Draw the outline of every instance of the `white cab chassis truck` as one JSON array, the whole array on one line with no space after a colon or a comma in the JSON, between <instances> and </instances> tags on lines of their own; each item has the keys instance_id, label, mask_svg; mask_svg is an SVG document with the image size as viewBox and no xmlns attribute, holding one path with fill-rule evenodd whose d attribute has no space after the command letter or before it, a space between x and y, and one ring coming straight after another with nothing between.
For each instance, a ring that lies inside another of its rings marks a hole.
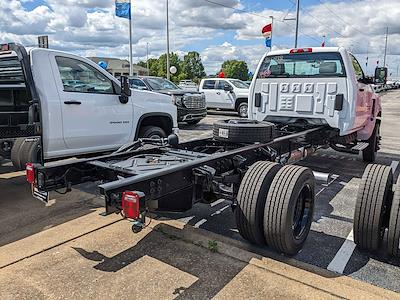
<instances>
[{"instance_id":1,"label":"white cab chassis truck","mask_svg":"<svg viewBox=\"0 0 400 300\"><path fill-rule=\"evenodd\" d=\"M371 79L366 78L360 65L355 57L343 48L323 47L317 48L291 49L267 52L260 62L251 85L250 94L249 118L254 120L288 124L303 124L326 125L337 130L337 138L331 145L335 150L350 152L362 151L364 160L368 162L373 162L379 146L379 129L381 113L381 101L379 96L373 91Z\"/></svg>"},{"instance_id":2,"label":"white cab chassis truck","mask_svg":"<svg viewBox=\"0 0 400 300\"><path fill-rule=\"evenodd\" d=\"M130 90L128 85L119 81L103 69L88 59L71 54L47 49L28 49L16 44L3 44L0 49L0 157L11 159L16 169L24 169L27 162L42 162L56 159L111 151L117 149L122 145L132 142L139 137L165 137L177 130L177 111L169 96L147 91Z\"/></svg>"},{"instance_id":3,"label":"white cab chassis truck","mask_svg":"<svg viewBox=\"0 0 400 300\"><path fill-rule=\"evenodd\" d=\"M147 211L188 211L198 202L209 203L221 198L231 201L238 231L244 239L260 246L267 246L285 255L294 255L301 250L310 231L315 204L315 180L329 182L329 174L322 174L294 164L322 148L333 147L339 150L357 153L364 151L364 160L373 160L378 146L379 134L380 99L373 93L357 61L350 53L340 48L308 48L271 52L263 57L251 86L249 109L250 119L219 120L214 124L213 137L179 144L176 136L172 135L165 139L141 139L109 155L47 165L33 164L27 166L27 178L37 199L47 202L51 191L63 190L70 191L72 186L86 182L101 182L99 189L104 198L106 214L121 213L124 218L133 221L132 230L136 232L145 227ZM382 245L384 233L388 229L387 250L390 255L400 258L400 180L394 187L391 166L369 164L363 175L357 196L354 219L354 241L360 249L375 251ZM158 147L145 147L148 143Z\"/></svg>"}]
</instances>

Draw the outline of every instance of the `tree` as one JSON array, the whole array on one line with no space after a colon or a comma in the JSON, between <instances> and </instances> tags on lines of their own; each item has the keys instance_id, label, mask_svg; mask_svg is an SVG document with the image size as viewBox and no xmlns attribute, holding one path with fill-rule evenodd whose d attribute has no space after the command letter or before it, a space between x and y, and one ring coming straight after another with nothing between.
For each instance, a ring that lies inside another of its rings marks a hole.
<instances>
[{"instance_id":1,"label":"tree","mask_svg":"<svg viewBox=\"0 0 400 300\"><path fill-rule=\"evenodd\" d=\"M175 66L178 70L176 74L171 74L171 81L175 82L179 82L179 76L181 72L181 61L178 56L178 55L174 53L170 53L170 66ZM158 62L158 70L157 75L153 75L155 76L167 78L167 64L166 60L167 56L166 54L163 54L159 57Z\"/></svg>"},{"instance_id":2,"label":"tree","mask_svg":"<svg viewBox=\"0 0 400 300\"><path fill-rule=\"evenodd\" d=\"M229 61L225 61L222 65L222 70L225 74L225 77L229 78L233 78L243 80L245 81L248 80L248 76L249 70L246 62L245 61L235 60L227 60Z\"/></svg>"},{"instance_id":3,"label":"tree","mask_svg":"<svg viewBox=\"0 0 400 300\"><path fill-rule=\"evenodd\" d=\"M184 57L184 59L181 65L182 74L184 74L185 75L181 77L185 79L190 79L198 83L200 79L206 76L206 74L204 70L204 67L202 63L201 58L199 53L195 51L191 51L193 52L188 52Z\"/></svg>"}]
</instances>

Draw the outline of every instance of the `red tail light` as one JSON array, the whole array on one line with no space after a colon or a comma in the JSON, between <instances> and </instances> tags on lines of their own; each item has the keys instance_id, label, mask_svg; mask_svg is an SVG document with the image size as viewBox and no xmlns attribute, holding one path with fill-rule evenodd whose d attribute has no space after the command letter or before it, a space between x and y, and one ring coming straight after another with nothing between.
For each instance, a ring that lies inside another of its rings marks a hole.
<instances>
[{"instance_id":1,"label":"red tail light","mask_svg":"<svg viewBox=\"0 0 400 300\"><path fill-rule=\"evenodd\" d=\"M137 192L127 191L123 193L122 198L122 207L123 213L126 218L137 220L140 216L140 196Z\"/></svg>"},{"instance_id":2,"label":"red tail light","mask_svg":"<svg viewBox=\"0 0 400 300\"><path fill-rule=\"evenodd\" d=\"M26 166L26 176L28 183L33 184L35 181L35 172L34 167L32 163L27 163Z\"/></svg>"},{"instance_id":3,"label":"red tail light","mask_svg":"<svg viewBox=\"0 0 400 300\"><path fill-rule=\"evenodd\" d=\"M312 52L312 48L301 48L297 49L291 49L290 52L291 54L296 53L301 53Z\"/></svg>"}]
</instances>

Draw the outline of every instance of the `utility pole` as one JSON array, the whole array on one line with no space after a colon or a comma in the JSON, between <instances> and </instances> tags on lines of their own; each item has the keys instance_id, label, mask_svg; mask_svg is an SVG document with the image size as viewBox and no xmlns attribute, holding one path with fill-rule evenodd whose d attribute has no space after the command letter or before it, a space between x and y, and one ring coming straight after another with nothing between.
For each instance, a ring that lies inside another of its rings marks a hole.
<instances>
[{"instance_id":1,"label":"utility pole","mask_svg":"<svg viewBox=\"0 0 400 300\"><path fill-rule=\"evenodd\" d=\"M388 27L386 27L386 31L385 46L384 61L383 67L386 67L386 60L387 54L388 38Z\"/></svg>"},{"instance_id":2,"label":"utility pole","mask_svg":"<svg viewBox=\"0 0 400 300\"><path fill-rule=\"evenodd\" d=\"M147 48L146 62L148 71L148 75L150 75L149 62L149 42L147 42L146 47L147 45L146 50Z\"/></svg>"},{"instance_id":3,"label":"utility pole","mask_svg":"<svg viewBox=\"0 0 400 300\"><path fill-rule=\"evenodd\" d=\"M296 21L295 38L295 48L299 47L298 46L298 40L299 24L300 7L300 0L297 0L296 3Z\"/></svg>"},{"instance_id":4,"label":"utility pole","mask_svg":"<svg viewBox=\"0 0 400 300\"><path fill-rule=\"evenodd\" d=\"M129 72L130 76L133 76L133 57L132 34L132 9L130 9L129 24L129 37L130 41L129 42L129 56L130 66L130 70ZM131 3L130 5L132 5Z\"/></svg>"},{"instance_id":5,"label":"utility pole","mask_svg":"<svg viewBox=\"0 0 400 300\"><path fill-rule=\"evenodd\" d=\"M270 36L271 41L271 45L270 50L272 50L272 43L273 39L272 41L273 36L274 24L274 16L270 16L271 20L271 38Z\"/></svg>"},{"instance_id":6,"label":"utility pole","mask_svg":"<svg viewBox=\"0 0 400 300\"><path fill-rule=\"evenodd\" d=\"M167 31L167 79L170 80L170 56L169 31L169 0L166 0L166 11L167 25L166 23Z\"/></svg>"}]
</instances>

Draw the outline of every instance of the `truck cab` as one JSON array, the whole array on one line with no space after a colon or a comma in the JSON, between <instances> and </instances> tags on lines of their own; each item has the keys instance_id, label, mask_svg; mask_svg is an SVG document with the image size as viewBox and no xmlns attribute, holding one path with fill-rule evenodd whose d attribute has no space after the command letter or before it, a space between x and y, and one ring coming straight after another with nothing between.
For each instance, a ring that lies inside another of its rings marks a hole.
<instances>
[{"instance_id":1,"label":"truck cab","mask_svg":"<svg viewBox=\"0 0 400 300\"><path fill-rule=\"evenodd\" d=\"M358 141L371 142L371 138L378 138L379 132L379 118L381 114L381 99L374 91L372 85L373 81L365 76L361 66L355 56L342 47L318 47L315 48L289 49L269 52L264 55L259 64L250 88L249 118L260 121L270 121L275 123L294 124L325 125L338 130L338 137L345 137L337 140L354 143Z\"/></svg>"},{"instance_id":2,"label":"truck cab","mask_svg":"<svg viewBox=\"0 0 400 300\"><path fill-rule=\"evenodd\" d=\"M176 108L167 96L147 91L132 91L127 87L121 86L120 82L106 71L88 59L64 52L39 48L28 49L16 44L6 44L1 46L0 57L0 143L1 149L0 156L10 158L17 169L23 169L27 162L44 162L48 160L111 151L140 137L166 136L177 130L177 117Z\"/></svg>"},{"instance_id":3,"label":"truck cab","mask_svg":"<svg viewBox=\"0 0 400 300\"><path fill-rule=\"evenodd\" d=\"M242 81L237 79L225 78L208 78L202 80L200 84L199 91L205 94L207 106L207 108L215 109L219 109L234 110L238 112L239 116L245 118L247 117L248 107L249 87L246 83Z\"/></svg>"}]
</instances>

